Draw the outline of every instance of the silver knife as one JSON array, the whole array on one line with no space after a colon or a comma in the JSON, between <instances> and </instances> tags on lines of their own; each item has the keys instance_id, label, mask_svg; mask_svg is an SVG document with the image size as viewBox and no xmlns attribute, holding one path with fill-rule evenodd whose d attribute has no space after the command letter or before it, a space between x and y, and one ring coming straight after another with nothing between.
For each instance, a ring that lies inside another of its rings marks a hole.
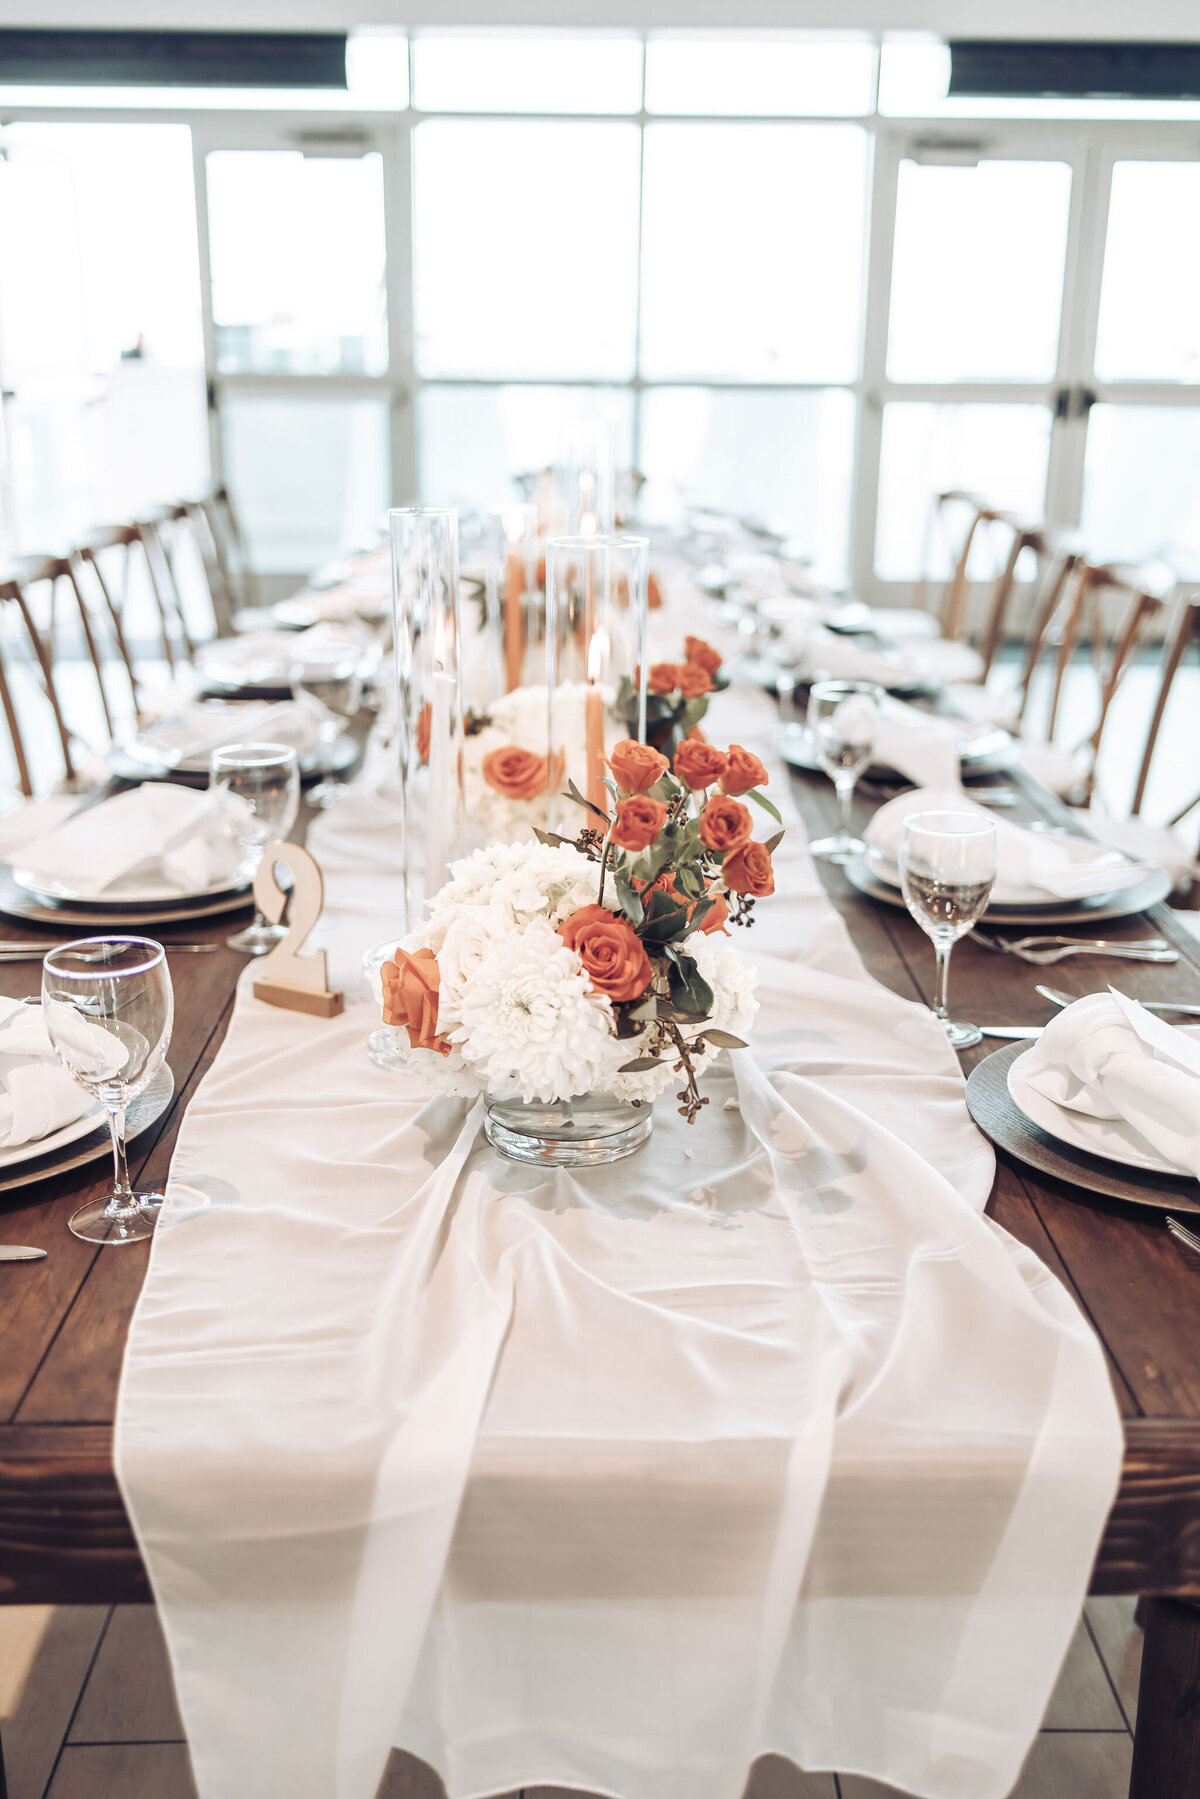
<instances>
[{"instance_id":1,"label":"silver knife","mask_svg":"<svg viewBox=\"0 0 1200 1799\"><path fill-rule=\"evenodd\" d=\"M984 1026L979 1027L982 1035L987 1037L1016 1040L1035 1040L1043 1034L1044 1026L994 1027Z\"/></svg>"},{"instance_id":2,"label":"silver knife","mask_svg":"<svg viewBox=\"0 0 1200 1799\"><path fill-rule=\"evenodd\" d=\"M26 1246L0 1244L0 1261L30 1261L44 1258L47 1253L44 1249Z\"/></svg>"}]
</instances>

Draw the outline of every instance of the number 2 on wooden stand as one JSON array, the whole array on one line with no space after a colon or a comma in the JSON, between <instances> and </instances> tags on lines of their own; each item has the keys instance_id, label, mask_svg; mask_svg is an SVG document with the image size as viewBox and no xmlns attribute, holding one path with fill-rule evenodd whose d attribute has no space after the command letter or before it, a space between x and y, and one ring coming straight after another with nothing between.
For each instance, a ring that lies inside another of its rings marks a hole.
<instances>
[{"instance_id":1,"label":"number 2 on wooden stand","mask_svg":"<svg viewBox=\"0 0 1200 1799\"><path fill-rule=\"evenodd\" d=\"M253 892L260 911L272 923L279 923L288 897L275 876L276 865L283 864L293 876L291 910L287 934L263 959L252 987L255 997L267 1003L321 1017L333 1017L344 1010L344 992L327 988L327 954L323 949L303 957L298 953L320 918L323 904L323 880L319 866L307 850L286 841L267 846L255 878Z\"/></svg>"}]
</instances>

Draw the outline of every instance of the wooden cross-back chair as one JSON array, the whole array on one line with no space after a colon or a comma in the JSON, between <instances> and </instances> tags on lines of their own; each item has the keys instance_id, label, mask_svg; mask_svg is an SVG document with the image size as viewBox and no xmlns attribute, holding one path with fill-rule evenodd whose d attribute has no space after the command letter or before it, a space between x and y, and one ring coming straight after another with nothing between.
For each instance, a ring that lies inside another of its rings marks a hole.
<instances>
[{"instance_id":1,"label":"wooden cross-back chair","mask_svg":"<svg viewBox=\"0 0 1200 1799\"><path fill-rule=\"evenodd\" d=\"M967 632L972 582L970 568L984 538L999 533L1015 536L1020 528L1012 516L987 504L980 496L964 490L950 489L935 494L928 516L921 557L922 571L914 593L914 604L936 612L944 639L961 640ZM952 567L935 606L931 605L932 591L939 578L935 571L940 549L948 549Z\"/></svg>"},{"instance_id":2,"label":"wooden cross-back chair","mask_svg":"<svg viewBox=\"0 0 1200 1799\"><path fill-rule=\"evenodd\" d=\"M257 603L257 586L251 568L246 543L227 487L218 483L203 497L186 503L196 530L198 544L203 540L206 555L211 558L213 574L209 584L214 594L219 590L227 604L230 620L235 606L251 606Z\"/></svg>"},{"instance_id":3,"label":"wooden cross-back chair","mask_svg":"<svg viewBox=\"0 0 1200 1799\"><path fill-rule=\"evenodd\" d=\"M182 612L182 604L157 517L97 530L72 553L85 586L93 584L111 631L113 643L126 669L140 711L141 687L128 626L127 608L135 566L143 572L156 623L156 636L171 675L192 659L193 647Z\"/></svg>"},{"instance_id":4,"label":"wooden cross-back chair","mask_svg":"<svg viewBox=\"0 0 1200 1799\"><path fill-rule=\"evenodd\" d=\"M1026 647L1040 653L1041 641L1061 601L1062 589L1082 549L1075 532L1045 524L1019 525L1012 521L1012 536L1008 554L992 584L977 648L981 659L980 683L985 683L1005 638L1011 607L1018 588L1017 576L1022 558L1034 558L1037 572ZM1027 695L1029 670L1027 654L1022 686Z\"/></svg>"},{"instance_id":5,"label":"wooden cross-back chair","mask_svg":"<svg viewBox=\"0 0 1200 1799\"><path fill-rule=\"evenodd\" d=\"M1133 798L1132 814L1140 813L1161 728L1173 684L1189 647L1194 647L1200 656L1200 594L1192 594L1181 599L1170 631L1165 642L1158 690ZM1200 805L1200 787L1194 796L1169 819L1169 826L1175 826ZM1200 765L1200 754L1194 760Z\"/></svg>"},{"instance_id":6,"label":"wooden cross-back chair","mask_svg":"<svg viewBox=\"0 0 1200 1799\"><path fill-rule=\"evenodd\" d=\"M1097 758L1114 697L1150 624L1161 612L1174 579L1162 568L1093 563L1079 556L1072 567L1057 616L1048 619L1041 641L1052 640L1055 656L1046 734L1048 742L1054 739L1066 673L1086 633L1097 687L1097 716L1093 727L1071 752L1084 758L1079 787L1088 799L1094 790ZM1115 599L1120 613L1112 629L1104 621L1105 601ZM1061 620L1061 627L1052 633L1049 626Z\"/></svg>"},{"instance_id":7,"label":"wooden cross-back chair","mask_svg":"<svg viewBox=\"0 0 1200 1799\"><path fill-rule=\"evenodd\" d=\"M23 663L31 685L46 703L61 759L61 777L68 787L76 785L82 771L74 736L67 723L55 674L55 609L60 581L68 583L96 675L102 709L111 734L111 715L101 673L101 662L84 603L74 582L70 559L57 557L28 561L0 581L0 705L9 734L20 790L26 798L34 796L33 765L22 706L18 705L18 664ZM51 583L47 627L39 625L27 591L44 582Z\"/></svg>"}]
</instances>

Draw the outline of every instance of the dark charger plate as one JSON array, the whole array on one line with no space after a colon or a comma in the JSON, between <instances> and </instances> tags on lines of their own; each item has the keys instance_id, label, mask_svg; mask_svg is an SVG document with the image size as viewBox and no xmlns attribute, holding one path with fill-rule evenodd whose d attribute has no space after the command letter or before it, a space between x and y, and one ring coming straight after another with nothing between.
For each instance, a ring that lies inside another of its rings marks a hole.
<instances>
[{"instance_id":1,"label":"dark charger plate","mask_svg":"<svg viewBox=\"0 0 1200 1799\"><path fill-rule=\"evenodd\" d=\"M1030 1045L1020 1041L997 1050L975 1066L966 1083L966 1105L977 1126L993 1143L1041 1174L1052 1176L1091 1192L1158 1209L1200 1213L1200 1181L1187 1176L1161 1175L1086 1153L1041 1130L1019 1110L1008 1091L1007 1078L1011 1065Z\"/></svg>"}]
</instances>

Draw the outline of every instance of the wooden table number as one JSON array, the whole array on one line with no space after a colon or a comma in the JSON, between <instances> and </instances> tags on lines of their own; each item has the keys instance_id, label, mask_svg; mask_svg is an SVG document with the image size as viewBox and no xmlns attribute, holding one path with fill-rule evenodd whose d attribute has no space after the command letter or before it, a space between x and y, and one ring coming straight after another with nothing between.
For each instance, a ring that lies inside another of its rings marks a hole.
<instances>
[{"instance_id":1,"label":"wooden table number","mask_svg":"<svg viewBox=\"0 0 1200 1799\"><path fill-rule=\"evenodd\" d=\"M340 1014L344 1007L344 992L328 988L327 954L323 949L302 957L299 952L320 917L323 904L323 880L319 866L308 850L289 842L279 842L267 847L255 878L253 890L256 903L266 919L275 925L281 920L288 896L276 878L276 866L281 863L291 871L293 882L288 933L262 960L252 989L255 997L269 1004L327 1018Z\"/></svg>"}]
</instances>

